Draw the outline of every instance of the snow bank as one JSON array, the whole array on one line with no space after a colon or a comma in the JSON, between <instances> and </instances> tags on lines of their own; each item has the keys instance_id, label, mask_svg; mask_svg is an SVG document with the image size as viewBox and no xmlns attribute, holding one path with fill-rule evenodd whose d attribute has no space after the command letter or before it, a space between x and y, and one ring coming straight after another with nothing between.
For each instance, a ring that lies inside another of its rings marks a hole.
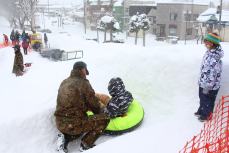
<instances>
[{"instance_id":1,"label":"snow bank","mask_svg":"<svg viewBox=\"0 0 229 153\"><path fill-rule=\"evenodd\" d=\"M28 118L24 120L15 120L6 124L3 125L5 126L1 126L0 135L0 140L5 142L3 143L6 144L11 144L10 146L8 145L3 145L2 146L3 142L1 142L0 149L3 152L7 152L11 153L16 152L38 152L42 153L49 152L51 153L56 151L52 148L55 148L56 135L57 131L55 127L55 124L53 114L54 109L48 109L50 110L41 111L40 113L30 116L28 116Z\"/></svg>"}]
</instances>

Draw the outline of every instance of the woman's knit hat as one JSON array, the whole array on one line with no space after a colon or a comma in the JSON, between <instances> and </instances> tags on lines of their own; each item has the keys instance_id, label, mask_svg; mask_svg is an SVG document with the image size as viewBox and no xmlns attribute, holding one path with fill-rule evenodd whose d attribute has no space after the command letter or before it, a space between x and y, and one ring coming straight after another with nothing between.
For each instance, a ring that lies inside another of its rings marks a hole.
<instances>
[{"instance_id":1,"label":"woman's knit hat","mask_svg":"<svg viewBox=\"0 0 229 153\"><path fill-rule=\"evenodd\" d=\"M211 42L215 44L219 44L221 40L221 38L215 33L208 33L204 38L204 40Z\"/></svg>"}]
</instances>

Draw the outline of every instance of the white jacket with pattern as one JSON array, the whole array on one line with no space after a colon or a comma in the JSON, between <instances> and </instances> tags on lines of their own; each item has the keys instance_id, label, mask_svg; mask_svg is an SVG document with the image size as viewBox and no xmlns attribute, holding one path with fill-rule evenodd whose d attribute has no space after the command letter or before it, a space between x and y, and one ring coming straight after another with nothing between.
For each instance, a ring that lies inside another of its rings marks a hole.
<instances>
[{"instance_id":1,"label":"white jacket with pattern","mask_svg":"<svg viewBox=\"0 0 229 153\"><path fill-rule=\"evenodd\" d=\"M222 62L221 58L223 57L224 53L220 46L217 46L219 47L209 50L207 50L203 58L200 75L199 81L198 82L200 87L209 90L216 90L220 88L220 84L222 71Z\"/></svg>"}]
</instances>

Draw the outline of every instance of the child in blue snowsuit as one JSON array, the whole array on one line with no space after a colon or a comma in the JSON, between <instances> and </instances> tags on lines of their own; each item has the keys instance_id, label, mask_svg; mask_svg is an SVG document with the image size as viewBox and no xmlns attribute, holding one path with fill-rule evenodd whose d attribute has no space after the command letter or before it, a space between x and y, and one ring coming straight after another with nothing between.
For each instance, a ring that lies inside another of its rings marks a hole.
<instances>
[{"instance_id":1,"label":"child in blue snowsuit","mask_svg":"<svg viewBox=\"0 0 229 153\"><path fill-rule=\"evenodd\" d=\"M112 96L108 103L107 104L104 110L104 111L110 118L114 118L116 117L125 115L125 114L127 111L129 106L133 100L132 94L128 91L125 88L125 86L121 78L117 77L116 78L112 78L109 82L108 87L109 94Z\"/></svg>"},{"instance_id":2,"label":"child in blue snowsuit","mask_svg":"<svg viewBox=\"0 0 229 153\"><path fill-rule=\"evenodd\" d=\"M223 57L223 50L221 49L220 42L220 37L215 33L209 33L205 36L204 41L204 43L207 49L207 50L204 55L201 67L200 77L198 82L199 84L199 93L200 105L197 112L194 114L199 117L197 118L201 121L204 121L209 120L214 109L215 101L218 92L220 87L221 76L222 72L222 62L221 58Z\"/></svg>"}]
</instances>

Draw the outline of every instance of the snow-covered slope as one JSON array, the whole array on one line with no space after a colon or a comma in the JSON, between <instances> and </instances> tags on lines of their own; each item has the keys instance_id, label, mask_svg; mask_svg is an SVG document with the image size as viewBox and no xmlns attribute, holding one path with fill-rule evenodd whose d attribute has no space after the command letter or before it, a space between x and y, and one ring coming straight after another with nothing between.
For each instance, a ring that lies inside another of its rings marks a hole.
<instances>
[{"instance_id":1,"label":"snow-covered slope","mask_svg":"<svg viewBox=\"0 0 229 153\"><path fill-rule=\"evenodd\" d=\"M204 45L196 45L195 42L189 42L186 46L181 42L176 45L155 42L150 35L147 39L147 47L135 46L133 38L128 38L125 44L109 44L97 43L93 41L85 41L82 28L67 27L59 29L54 28L53 33L48 35L51 45L60 48L82 49L84 53L83 61L87 62L90 73L88 78L96 91L99 92L107 93L107 85L110 79L115 76L121 77L124 81L126 87L143 106L145 110L145 118L142 126L133 132L117 137L102 136L97 142L97 146L86 152L101 153L124 153L128 152L135 153L143 152L148 153L177 153L191 137L199 132L203 124L197 121L193 114L196 110L198 106L198 87L197 82L199 75L200 63L205 50ZM24 57L26 62L32 62L32 66L23 77L16 77L11 73L13 63L14 53L12 48L6 48L0 50L0 123L0 151L6 153L55 153L55 141L57 132L55 125L53 114L55 109L57 90L62 80L69 76L71 70L73 65L77 60L57 62L50 61L41 57L37 52L33 52ZM225 51L222 86L219 93L218 100L221 95L229 94L229 58L227 52L229 49L229 43L222 43L222 46ZM69 152L74 153L78 152L79 141L73 141L69 147ZM66 33L59 33L64 30Z\"/></svg>"}]
</instances>

